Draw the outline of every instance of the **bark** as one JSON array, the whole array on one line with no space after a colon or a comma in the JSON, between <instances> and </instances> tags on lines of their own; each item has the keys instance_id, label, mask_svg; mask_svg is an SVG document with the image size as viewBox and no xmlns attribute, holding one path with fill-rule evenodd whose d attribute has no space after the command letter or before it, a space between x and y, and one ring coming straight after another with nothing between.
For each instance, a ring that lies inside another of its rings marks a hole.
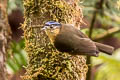
<instances>
[{"instance_id":1,"label":"bark","mask_svg":"<svg viewBox=\"0 0 120 80\"><path fill-rule=\"evenodd\" d=\"M50 42L45 32L41 31L41 27L43 26L45 22L50 21L57 21L63 23L67 23L76 25L78 28L82 21L82 15L81 8L79 8L77 4L78 0L24 0L24 6L25 10L24 14L25 20L24 24L22 26L23 31L24 29L25 45L26 45L25 50L27 51L28 55L28 65L26 68L26 73L22 78L25 80L66 80L85 80L86 78L86 73L88 69L86 63L86 61L85 56L79 56L77 55L73 56L67 53L62 53L56 50L52 44Z\"/></svg>"},{"instance_id":2,"label":"bark","mask_svg":"<svg viewBox=\"0 0 120 80\"><path fill-rule=\"evenodd\" d=\"M4 0L0 1L0 80L7 80L7 71L5 66L6 56L6 52L8 47L8 43L10 39L10 35L11 31L10 33L10 28L8 24L7 13L6 11L7 7L7 0Z\"/></svg>"}]
</instances>

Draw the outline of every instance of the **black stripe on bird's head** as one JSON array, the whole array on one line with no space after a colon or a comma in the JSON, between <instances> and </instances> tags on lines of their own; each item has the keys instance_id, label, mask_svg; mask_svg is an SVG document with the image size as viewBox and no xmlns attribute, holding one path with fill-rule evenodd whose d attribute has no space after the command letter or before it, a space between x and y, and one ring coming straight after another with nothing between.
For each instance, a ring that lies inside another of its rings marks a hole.
<instances>
[{"instance_id":1,"label":"black stripe on bird's head","mask_svg":"<svg viewBox=\"0 0 120 80\"><path fill-rule=\"evenodd\" d=\"M58 22L52 21L48 21L48 23L47 21L42 29L43 31L44 29L46 33L52 42L53 42L55 38L57 35L58 33L59 35L60 28L63 26Z\"/></svg>"}]
</instances>

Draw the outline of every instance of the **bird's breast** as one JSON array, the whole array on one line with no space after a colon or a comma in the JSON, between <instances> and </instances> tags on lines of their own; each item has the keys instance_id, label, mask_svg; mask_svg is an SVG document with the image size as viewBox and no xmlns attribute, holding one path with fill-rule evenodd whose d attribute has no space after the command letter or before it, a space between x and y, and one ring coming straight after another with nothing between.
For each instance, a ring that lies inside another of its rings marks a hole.
<instances>
[{"instance_id":1,"label":"bird's breast","mask_svg":"<svg viewBox=\"0 0 120 80\"><path fill-rule=\"evenodd\" d=\"M60 30L59 29L55 29L53 30L47 30L46 33L48 36L52 44L53 43L54 43L56 37L59 33Z\"/></svg>"}]
</instances>

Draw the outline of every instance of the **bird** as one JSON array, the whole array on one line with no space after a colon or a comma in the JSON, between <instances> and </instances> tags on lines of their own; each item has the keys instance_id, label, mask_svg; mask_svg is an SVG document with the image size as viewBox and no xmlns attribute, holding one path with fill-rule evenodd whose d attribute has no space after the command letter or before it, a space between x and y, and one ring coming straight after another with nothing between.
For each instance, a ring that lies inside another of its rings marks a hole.
<instances>
[{"instance_id":1,"label":"bird","mask_svg":"<svg viewBox=\"0 0 120 80\"><path fill-rule=\"evenodd\" d=\"M100 52L103 52L109 55L113 55L112 54L114 50L114 47L107 45L101 43L95 42L92 40L86 35L77 28L70 24L65 24L54 21L49 21L45 23L43 28L40 30L44 30L47 36L49 37L50 41L55 47L58 51L63 52L70 53L68 54L75 55L80 55L93 56L98 57Z\"/></svg>"}]
</instances>

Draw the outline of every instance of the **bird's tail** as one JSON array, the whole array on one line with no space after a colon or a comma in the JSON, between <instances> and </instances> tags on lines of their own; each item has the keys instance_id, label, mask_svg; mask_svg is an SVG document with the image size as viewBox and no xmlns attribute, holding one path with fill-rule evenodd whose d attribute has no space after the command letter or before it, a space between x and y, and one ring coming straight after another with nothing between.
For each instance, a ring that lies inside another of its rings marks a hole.
<instances>
[{"instance_id":1,"label":"bird's tail","mask_svg":"<svg viewBox=\"0 0 120 80\"><path fill-rule=\"evenodd\" d=\"M112 55L113 51L114 51L114 47L100 43L95 42L96 45L99 50L100 51L110 55Z\"/></svg>"}]
</instances>

